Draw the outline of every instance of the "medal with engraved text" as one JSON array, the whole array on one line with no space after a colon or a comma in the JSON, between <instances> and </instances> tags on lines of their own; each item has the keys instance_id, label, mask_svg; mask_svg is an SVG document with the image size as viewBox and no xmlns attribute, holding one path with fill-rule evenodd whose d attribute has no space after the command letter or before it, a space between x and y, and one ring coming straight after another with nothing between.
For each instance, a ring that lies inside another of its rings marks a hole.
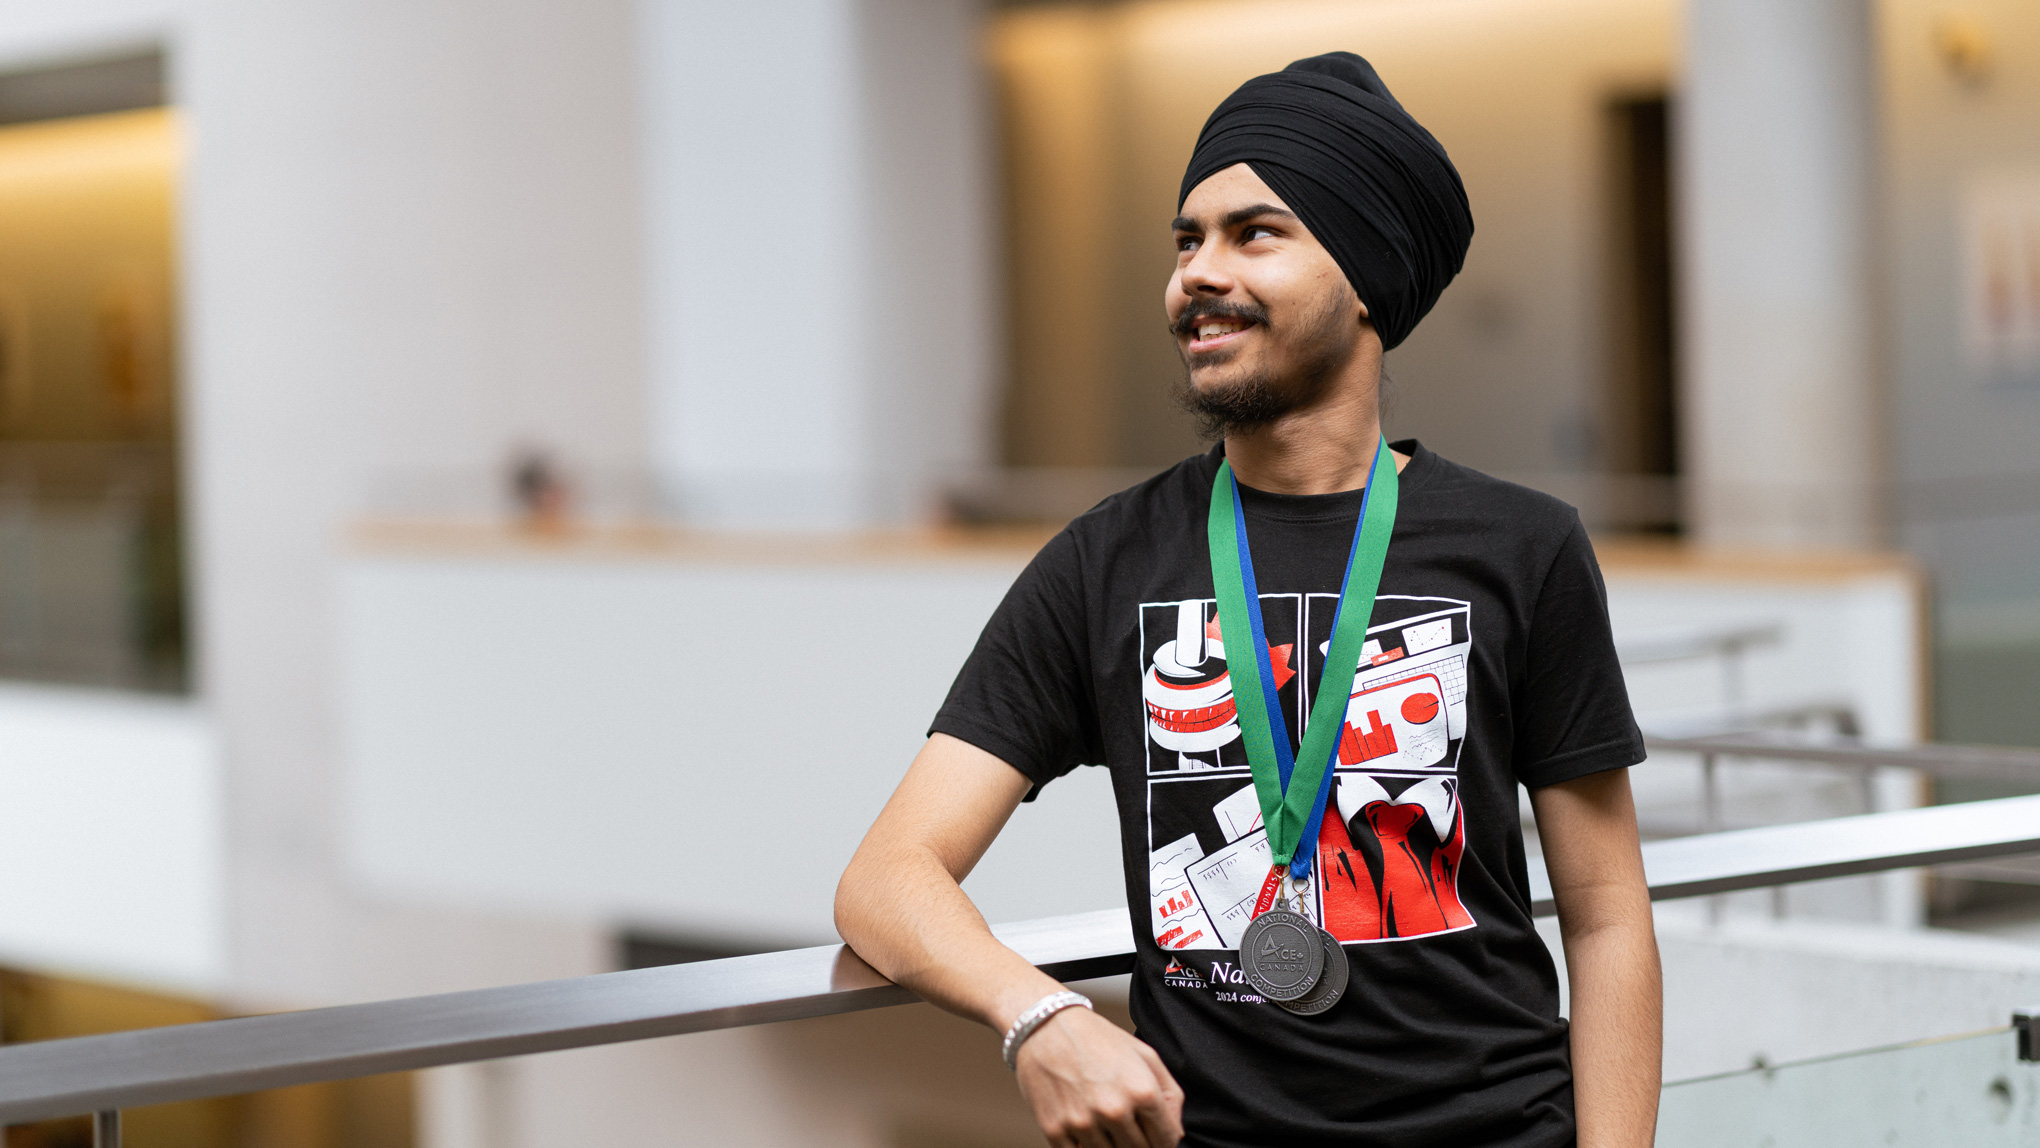
<instances>
[{"instance_id":1,"label":"medal with engraved text","mask_svg":"<svg viewBox=\"0 0 2040 1148\"><path fill-rule=\"evenodd\" d=\"M1239 967L1251 985L1266 998L1280 1003L1303 997L1318 985L1324 966L1324 951L1318 926L1300 913L1277 907L1255 917L1244 932L1239 951Z\"/></svg>"},{"instance_id":2,"label":"medal with engraved text","mask_svg":"<svg viewBox=\"0 0 2040 1148\"><path fill-rule=\"evenodd\" d=\"M1323 972L1309 992L1293 1000L1279 1000L1275 1002L1285 1009L1301 1015L1316 1015L1329 1009L1341 999L1348 984L1350 974L1348 961L1343 947L1331 933L1320 929L1319 934L1324 960Z\"/></svg>"}]
</instances>

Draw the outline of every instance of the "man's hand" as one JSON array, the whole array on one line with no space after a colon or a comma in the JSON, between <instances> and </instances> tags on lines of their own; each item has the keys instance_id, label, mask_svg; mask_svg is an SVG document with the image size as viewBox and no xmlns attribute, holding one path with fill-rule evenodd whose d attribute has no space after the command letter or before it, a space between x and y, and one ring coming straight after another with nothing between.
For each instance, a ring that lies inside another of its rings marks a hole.
<instances>
[{"instance_id":1,"label":"man's hand","mask_svg":"<svg viewBox=\"0 0 2040 1148\"><path fill-rule=\"evenodd\" d=\"M1089 1010L1071 1008L1058 1013L1022 1044L1016 1059L1019 1085L1052 1148L1174 1148L1182 1138L1182 1091L1150 1047Z\"/></svg>"}]
</instances>

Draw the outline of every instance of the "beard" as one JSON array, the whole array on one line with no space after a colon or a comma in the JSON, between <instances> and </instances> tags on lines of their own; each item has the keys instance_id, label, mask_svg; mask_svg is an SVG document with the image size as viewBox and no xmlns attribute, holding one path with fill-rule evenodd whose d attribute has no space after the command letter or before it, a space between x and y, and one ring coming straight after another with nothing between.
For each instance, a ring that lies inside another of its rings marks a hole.
<instances>
[{"instance_id":1,"label":"beard","mask_svg":"<svg viewBox=\"0 0 2040 1148\"><path fill-rule=\"evenodd\" d=\"M1249 319L1261 327L1265 345L1259 364L1234 378L1199 389L1192 381L1188 362L1172 394L1178 405L1197 419L1200 432L1208 441L1255 430L1318 401L1350 360L1359 342L1358 325L1342 321L1351 289L1343 284L1293 324L1270 325L1265 309L1215 301L1193 301L1171 327L1177 333L1192 332L1199 321L1209 318ZM1206 369L1224 366L1231 356L1212 362Z\"/></svg>"},{"instance_id":2,"label":"beard","mask_svg":"<svg viewBox=\"0 0 2040 1148\"><path fill-rule=\"evenodd\" d=\"M1207 441L1215 441L1234 433L1244 433L1269 424L1314 400L1323 387L1283 387L1277 384L1269 372L1258 371L1202 391L1192 385L1187 368L1174 389L1173 396L1178 406L1196 418L1200 436Z\"/></svg>"}]
</instances>

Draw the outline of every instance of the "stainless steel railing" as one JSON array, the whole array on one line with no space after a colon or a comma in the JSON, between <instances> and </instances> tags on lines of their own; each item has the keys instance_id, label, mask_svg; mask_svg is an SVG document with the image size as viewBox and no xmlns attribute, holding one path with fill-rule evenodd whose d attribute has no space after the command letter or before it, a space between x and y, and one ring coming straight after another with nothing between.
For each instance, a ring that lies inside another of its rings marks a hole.
<instances>
[{"instance_id":1,"label":"stainless steel railing","mask_svg":"<svg viewBox=\"0 0 2040 1148\"><path fill-rule=\"evenodd\" d=\"M1936 744L1911 747L1877 747L1849 739L1824 737L1784 731L1752 731L1684 737L1646 735L1646 747L1653 752L1691 753L1702 758L1733 758L1799 762L1866 769L1907 768L1941 778L2040 784L2040 750L2005 747Z\"/></svg>"},{"instance_id":2,"label":"stainless steel railing","mask_svg":"<svg viewBox=\"0 0 2040 1148\"><path fill-rule=\"evenodd\" d=\"M498 988L28 1044L0 1049L0 1126L94 1111L101 1148L118 1143L119 1109L381 1073L864 1010L914 1001L913 994L887 981L841 944ZM1647 843L1643 855L1652 898L1662 900L1957 861L2040 853L2040 795L1771 826ZM1125 972L1132 967L1134 944L1127 912L1107 910L998 927L1001 939L1058 979L1074 980ZM1554 912L1548 878L1534 861L1529 875L1535 914Z\"/></svg>"},{"instance_id":3,"label":"stainless steel railing","mask_svg":"<svg viewBox=\"0 0 2040 1148\"><path fill-rule=\"evenodd\" d=\"M1700 832L1713 834L1726 828L1721 764L1729 759L1840 770L1854 774L1866 811L1877 807L1877 779L1884 770L1905 769L1937 778L2006 782L2040 788L2040 750L2003 747L1936 744L1906 747L1884 747L1865 744L1853 735L1837 735L1802 729L1756 728L1691 735L1645 734L1646 745L1653 756L1669 753L1694 755L1700 766ZM1804 714L1780 714L1787 719L1809 715L1842 718L1835 725L1852 731L1856 722L1846 708L1835 714L1817 714L1823 707L1814 706ZM1782 918L1786 911L1783 885L1772 888L1771 915ZM1719 922L1727 908L1718 896L1709 903L1709 918Z\"/></svg>"},{"instance_id":4,"label":"stainless steel railing","mask_svg":"<svg viewBox=\"0 0 2040 1148\"><path fill-rule=\"evenodd\" d=\"M1726 828L1720 764L1725 758L1854 770L1866 810L1876 808L1876 778L1883 769L1911 769L1938 779L1980 780L2040 786L2040 750L2003 747L1936 744L1912 747L1881 747L1864 744L1857 738L1785 729L1755 729L1690 736L1646 735L1646 748L1653 753L1694 754L1700 765L1700 831L1708 834ZM1782 901L1774 900L1774 911L1782 913ZM1853 716L1844 725L1853 728Z\"/></svg>"}]
</instances>

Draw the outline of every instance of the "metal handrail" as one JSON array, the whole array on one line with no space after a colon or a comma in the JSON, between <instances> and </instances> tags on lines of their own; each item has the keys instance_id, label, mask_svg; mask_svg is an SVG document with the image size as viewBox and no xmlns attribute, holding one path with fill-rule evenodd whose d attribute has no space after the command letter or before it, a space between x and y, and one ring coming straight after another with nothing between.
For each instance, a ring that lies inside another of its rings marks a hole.
<instances>
[{"instance_id":1,"label":"metal handrail","mask_svg":"<svg viewBox=\"0 0 2040 1148\"><path fill-rule=\"evenodd\" d=\"M1768 622L1689 633L1680 633L1617 642L1618 660L1625 665L1633 665L1692 660L1708 657L1737 656L1752 648L1783 643L1786 628L1780 623Z\"/></svg>"},{"instance_id":2,"label":"metal handrail","mask_svg":"<svg viewBox=\"0 0 2040 1148\"><path fill-rule=\"evenodd\" d=\"M2040 783L2040 750L2004 747L1934 744L1906 747L1877 747L1853 740L1776 731L1751 731L1696 736L1645 735L1646 749L1655 752L1676 752L1707 756L1804 762L1872 768L1888 767L1914 769L1941 778Z\"/></svg>"},{"instance_id":3,"label":"metal handrail","mask_svg":"<svg viewBox=\"0 0 2040 1148\"><path fill-rule=\"evenodd\" d=\"M197 1099L357 1076L849 1012L911 1002L915 995L889 982L841 944L465 992L27 1044L0 1049L0 1125L177 1100ZM1917 809L1650 842L1642 848L1651 897L1661 900L1931 864L2040 852L2040 795ZM998 927L999 938L1052 976L1071 981L1129 971L1135 945L1127 911L1107 910ZM1534 861L1529 875L1536 915L1554 912L1548 876Z\"/></svg>"},{"instance_id":4,"label":"metal handrail","mask_svg":"<svg viewBox=\"0 0 2040 1148\"><path fill-rule=\"evenodd\" d=\"M476 990L0 1047L0 1126L89 1112L219 1096L382 1073L843 1013L914 1002L918 997L878 974L844 945L833 945ZM1058 980L1080 980L1129 971L1134 947L1126 912L1106 910L996 927L1000 939Z\"/></svg>"}]
</instances>

